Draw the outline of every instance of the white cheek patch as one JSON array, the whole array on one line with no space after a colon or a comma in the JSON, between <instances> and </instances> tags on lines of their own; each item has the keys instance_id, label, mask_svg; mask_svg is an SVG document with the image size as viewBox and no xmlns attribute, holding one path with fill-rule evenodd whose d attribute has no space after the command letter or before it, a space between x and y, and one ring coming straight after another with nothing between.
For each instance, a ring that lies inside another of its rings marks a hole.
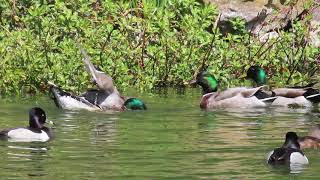
<instances>
[{"instance_id":1,"label":"white cheek patch","mask_svg":"<svg viewBox=\"0 0 320 180\"><path fill-rule=\"evenodd\" d=\"M30 130L23 128L17 128L19 129L14 129L9 131L8 133L8 137L10 142L34 142L32 141L44 142L48 141L50 139L47 133L42 130L41 129L41 133L37 133L33 132Z\"/></svg>"}]
</instances>

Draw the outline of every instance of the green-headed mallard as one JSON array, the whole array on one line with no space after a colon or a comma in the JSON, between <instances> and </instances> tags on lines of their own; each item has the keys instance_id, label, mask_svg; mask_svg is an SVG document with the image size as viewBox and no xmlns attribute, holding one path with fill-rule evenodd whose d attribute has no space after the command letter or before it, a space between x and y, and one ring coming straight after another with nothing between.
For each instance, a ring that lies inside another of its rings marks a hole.
<instances>
[{"instance_id":1,"label":"green-headed mallard","mask_svg":"<svg viewBox=\"0 0 320 180\"><path fill-rule=\"evenodd\" d=\"M91 63L90 58L87 54L85 50L79 45L80 50L83 57L83 61L88 72L92 77L93 81L97 84L98 89L89 90L77 96L62 90L52 83L51 84L51 92L53 93L56 104L59 107L70 110L80 109L93 110L101 110L106 111L110 110L121 111L129 109L130 110L146 110L146 105L140 99L136 98L126 98L122 96L114 85L113 80L110 76L99 70Z\"/></svg>"},{"instance_id":2,"label":"green-headed mallard","mask_svg":"<svg viewBox=\"0 0 320 180\"><path fill-rule=\"evenodd\" d=\"M218 91L218 83L215 77L211 74L207 72L203 71L197 75L195 83L201 86L203 91L203 95L199 106L203 109L226 108L241 108L262 107L266 107L266 102L275 99L275 97L270 97L263 99L258 99L255 95L260 95L264 93L260 90L263 86L255 88L238 87L234 88L230 88L223 91Z\"/></svg>"},{"instance_id":3,"label":"green-headed mallard","mask_svg":"<svg viewBox=\"0 0 320 180\"><path fill-rule=\"evenodd\" d=\"M269 92L269 94L274 93L274 94L279 97L273 101L271 105L278 106L287 106L294 105L299 106L308 107L312 106L312 103L319 103L320 101L320 97L319 90L311 87L314 84L311 84L303 87L281 88L273 89L273 90ZM265 85L267 80L267 75L265 71L259 66L251 66L247 71L247 76L246 78L253 80L254 83L258 86Z\"/></svg>"}]
</instances>

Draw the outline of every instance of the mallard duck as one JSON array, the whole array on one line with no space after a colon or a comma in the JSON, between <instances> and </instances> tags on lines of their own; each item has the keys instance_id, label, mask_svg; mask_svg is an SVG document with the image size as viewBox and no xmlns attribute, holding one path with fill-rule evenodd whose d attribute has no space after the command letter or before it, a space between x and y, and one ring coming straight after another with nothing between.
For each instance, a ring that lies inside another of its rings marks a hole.
<instances>
[{"instance_id":1,"label":"mallard duck","mask_svg":"<svg viewBox=\"0 0 320 180\"><path fill-rule=\"evenodd\" d=\"M207 72L203 71L197 75L196 79L195 83L201 86L203 91L203 95L199 106L203 109L226 108L240 108L261 107L265 107L267 101L271 101L275 99L275 97L269 97L262 99L257 99L256 95L262 96L265 94L261 90L263 86L255 88L238 87L234 88L230 88L226 90L222 91L218 91L218 83L215 77Z\"/></svg>"},{"instance_id":2,"label":"mallard duck","mask_svg":"<svg viewBox=\"0 0 320 180\"><path fill-rule=\"evenodd\" d=\"M53 137L53 134L51 129L44 126L46 122L46 115L44 110L38 107L35 107L29 110L29 126L27 127L22 127L3 130L0 133L0 138L2 139L6 139L10 141L19 142L29 142L38 141L43 142L47 141Z\"/></svg>"},{"instance_id":3,"label":"mallard duck","mask_svg":"<svg viewBox=\"0 0 320 180\"><path fill-rule=\"evenodd\" d=\"M57 107L67 110L78 110L101 111L105 111L112 110L110 111L139 110L146 110L147 108L145 104L140 99L134 98L129 98L121 97L123 101L123 103L118 106L112 107L113 106L110 107L102 106L104 102L105 102L107 98L114 98L109 96L103 91L94 89L90 90L89 90L77 96L63 90L56 85L51 82L49 82L50 87L50 91L53 95L53 98L55 103Z\"/></svg>"},{"instance_id":4,"label":"mallard duck","mask_svg":"<svg viewBox=\"0 0 320 180\"><path fill-rule=\"evenodd\" d=\"M89 90L77 96L67 92L59 88L52 83L50 84L51 88L50 89L54 96L55 101L58 107L65 109L77 109L98 110L102 110L104 111L109 110L122 111L127 109L134 110L146 110L146 105L142 101L136 98L125 98L122 96L114 85L113 80L110 76L101 71L97 70L95 66L91 63L90 58L82 47L79 45L80 50L83 57L83 61L88 72L92 77L93 81L97 84L98 89Z\"/></svg>"},{"instance_id":5,"label":"mallard duck","mask_svg":"<svg viewBox=\"0 0 320 180\"><path fill-rule=\"evenodd\" d=\"M309 163L308 159L300 149L300 145L298 142L298 137L296 133L294 132L287 132L286 134L285 141L281 147L275 149L269 153L267 159L267 163L273 165L288 165L293 166L291 165L297 164L304 165Z\"/></svg>"},{"instance_id":6,"label":"mallard duck","mask_svg":"<svg viewBox=\"0 0 320 180\"><path fill-rule=\"evenodd\" d=\"M309 85L301 87L283 88L279 88L271 90L273 91L268 92L264 91L268 94L272 94L273 92L275 96L279 97L273 101L271 105L276 106L288 106L293 105L305 107L311 107L313 102L314 103L319 103L320 101L320 97L319 90L311 87L311 86L315 84L309 84ZM247 74L246 78L252 80L257 86L261 86L266 84L267 79L267 75L266 73L261 67L257 66L252 66L247 70Z\"/></svg>"}]
</instances>

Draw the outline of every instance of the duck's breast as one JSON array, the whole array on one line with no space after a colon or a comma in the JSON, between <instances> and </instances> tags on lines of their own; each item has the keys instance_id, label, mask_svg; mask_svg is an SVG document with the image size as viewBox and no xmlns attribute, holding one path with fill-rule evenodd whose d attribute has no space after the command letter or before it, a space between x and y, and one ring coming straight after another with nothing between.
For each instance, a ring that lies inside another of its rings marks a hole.
<instances>
[{"instance_id":1,"label":"duck's breast","mask_svg":"<svg viewBox=\"0 0 320 180\"><path fill-rule=\"evenodd\" d=\"M124 99L117 93L113 93L109 95L99 106L103 109L110 110L114 110L121 111L123 108L124 103Z\"/></svg>"}]
</instances>

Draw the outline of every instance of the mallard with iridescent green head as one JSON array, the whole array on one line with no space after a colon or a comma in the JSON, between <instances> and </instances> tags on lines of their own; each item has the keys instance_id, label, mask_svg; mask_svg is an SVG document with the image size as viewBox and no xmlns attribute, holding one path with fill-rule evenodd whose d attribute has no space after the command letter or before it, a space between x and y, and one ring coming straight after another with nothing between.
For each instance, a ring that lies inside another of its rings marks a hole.
<instances>
[{"instance_id":1,"label":"mallard with iridescent green head","mask_svg":"<svg viewBox=\"0 0 320 180\"><path fill-rule=\"evenodd\" d=\"M275 97L260 99L256 96L259 96L264 93L261 90L263 86L255 88L240 87L230 88L223 91L218 91L218 82L214 76L206 71L203 71L198 74L194 83L195 83L201 86L203 91L203 95L199 106L203 109L227 108L246 108L261 107L265 107L267 101L271 101L275 99Z\"/></svg>"},{"instance_id":2,"label":"mallard with iridescent green head","mask_svg":"<svg viewBox=\"0 0 320 180\"><path fill-rule=\"evenodd\" d=\"M286 106L295 105L303 107L308 107L312 106L312 103L319 103L320 101L320 97L319 90L311 87L315 84L309 84L309 85L301 87L281 88L273 89L273 90L269 92L269 94L274 93L274 94L279 97L274 101L273 101L271 105L278 106ZM265 85L267 80L267 74L264 69L259 66L252 66L247 70L247 74L246 78L252 80L255 84L257 86Z\"/></svg>"}]
</instances>

